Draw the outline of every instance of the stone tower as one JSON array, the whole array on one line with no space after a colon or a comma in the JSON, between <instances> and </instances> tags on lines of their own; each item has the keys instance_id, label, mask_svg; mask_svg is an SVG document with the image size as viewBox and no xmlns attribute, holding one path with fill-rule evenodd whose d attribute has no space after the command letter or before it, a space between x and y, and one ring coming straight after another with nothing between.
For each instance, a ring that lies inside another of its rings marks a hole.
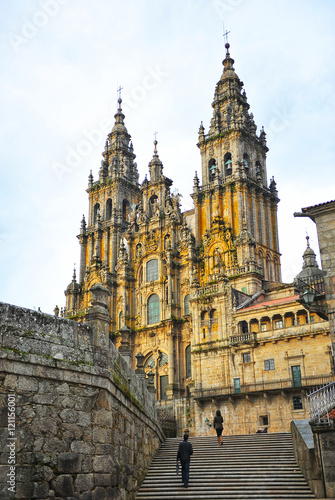
<instances>
[{"instance_id":1,"label":"stone tower","mask_svg":"<svg viewBox=\"0 0 335 500\"><path fill-rule=\"evenodd\" d=\"M222 77L216 85L213 104L213 115L207 135L202 122L200 126L198 146L201 152L202 172L202 183L200 187L197 175L194 181L193 197L195 208L196 240L198 244L205 243L204 252L205 263L200 278L200 282L213 281L213 275L222 273L230 278L237 275L242 278L236 286L251 295L262 289L262 280L279 282L281 278L277 220L277 205L279 200L275 182L273 178L268 186L266 166L266 154L268 150L264 129L257 135L253 114L249 112L249 107L243 85L235 71L227 42Z\"/></svg>"},{"instance_id":2,"label":"stone tower","mask_svg":"<svg viewBox=\"0 0 335 500\"><path fill-rule=\"evenodd\" d=\"M89 291L92 286L98 283L104 284L112 293L110 301L112 306L116 301L116 289L117 279L116 266L125 248L122 239L122 235L130 224L131 207L139 202L141 195L138 182L139 177L131 138L124 123L124 115L121 107L122 99L118 98L118 109L115 115L115 124L106 141L98 180L94 181L91 171L87 191L89 196L89 213L87 226L84 215L81 224L79 238L81 250L80 255L80 264L79 285L76 286L75 275L72 282L66 290L67 302L66 308L67 316L81 314L90 306L90 296ZM78 305L75 309L72 304ZM115 326L115 317L113 321Z\"/></svg>"}]
</instances>

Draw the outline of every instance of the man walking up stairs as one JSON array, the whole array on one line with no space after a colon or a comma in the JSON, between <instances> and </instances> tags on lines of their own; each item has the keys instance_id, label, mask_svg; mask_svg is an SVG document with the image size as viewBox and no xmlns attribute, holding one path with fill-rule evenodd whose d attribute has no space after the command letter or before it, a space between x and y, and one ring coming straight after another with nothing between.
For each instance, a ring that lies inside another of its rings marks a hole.
<instances>
[{"instance_id":1,"label":"man walking up stairs","mask_svg":"<svg viewBox=\"0 0 335 500\"><path fill-rule=\"evenodd\" d=\"M176 474L176 457L180 438L169 438L163 443L153 460L136 498L140 500L160 500L171 499L208 500L233 499L280 500L278 499L304 500L315 498L296 463L293 452L291 435L287 433L269 434L258 433L253 435L239 436L223 436L223 446L218 447L216 437L191 437L194 453L191 459L189 488L185 489L181 480L181 476Z\"/></svg>"}]
</instances>

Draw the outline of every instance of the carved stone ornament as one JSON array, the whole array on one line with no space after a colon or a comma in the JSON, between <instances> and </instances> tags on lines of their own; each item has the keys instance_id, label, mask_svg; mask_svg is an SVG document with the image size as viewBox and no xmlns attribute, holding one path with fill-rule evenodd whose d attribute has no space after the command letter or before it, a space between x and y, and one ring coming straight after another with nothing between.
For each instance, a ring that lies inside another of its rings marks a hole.
<instances>
[{"instance_id":1,"label":"carved stone ornament","mask_svg":"<svg viewBox=\"0 0 335 500\"><path fill-rule=\"evenodd\" d=\"M147 252L151 252L155 251L158 247L158 236L154 230L153 232L149 233L147 237L145 246Z\"/></svg>"}]
</instances>

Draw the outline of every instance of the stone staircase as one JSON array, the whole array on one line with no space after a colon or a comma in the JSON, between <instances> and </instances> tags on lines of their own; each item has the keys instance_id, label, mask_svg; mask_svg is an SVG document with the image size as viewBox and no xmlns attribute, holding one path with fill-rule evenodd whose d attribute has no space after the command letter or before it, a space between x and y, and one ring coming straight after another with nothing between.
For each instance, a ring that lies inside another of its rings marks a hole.
<instances>
[{"instance_id":1,"label":"stone staircase","mask_svg":"<svg viewBox=\"0 0 335 500\"><path fill-rule=\"evenodd\" d=\"M218 446L216 437L190 437L194 452L191 459L189 488L185 489L181 481L181 470L176 476L176 457L180 438L168 438L162 445L156 454L136 498L140 500L190 499L205 499L209 500L224 499L266 499L271 500L284 499L298 499L302 500L315 498L297 465L293 454L291 434L285 433L232 436L223 436L223 446Z\"/></svg>"}]
</instances>

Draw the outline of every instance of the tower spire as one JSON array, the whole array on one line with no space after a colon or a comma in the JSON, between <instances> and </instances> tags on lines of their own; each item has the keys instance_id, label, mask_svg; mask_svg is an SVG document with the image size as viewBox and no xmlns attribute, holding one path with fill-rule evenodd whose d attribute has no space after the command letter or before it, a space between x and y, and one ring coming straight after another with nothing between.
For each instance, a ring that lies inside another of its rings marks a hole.
<instances>
[{"instance_id":1,"label":"tower spire","mask_svg":"<svg viewBox=\"0 0 335 500\"><path fill-rule=\"evenodd\" d=\"M157 136L157 132L154 132L155 139L154 142L154 152L153 157L149 164L150 178L152 182L155 182L161 179L163 167L163 165L159 157L157 147L158 142L156 138Z\"/></svg>"}]
</instances>

